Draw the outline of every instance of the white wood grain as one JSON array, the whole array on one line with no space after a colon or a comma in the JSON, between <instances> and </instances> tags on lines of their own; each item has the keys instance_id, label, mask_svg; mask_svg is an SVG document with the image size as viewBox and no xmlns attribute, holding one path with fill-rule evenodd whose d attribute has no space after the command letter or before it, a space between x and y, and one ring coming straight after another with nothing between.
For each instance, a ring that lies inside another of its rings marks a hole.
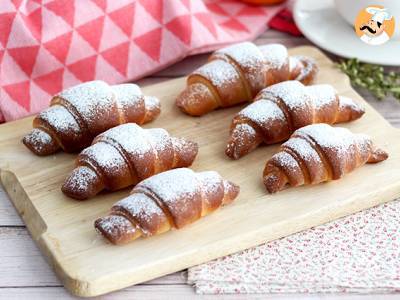
<instances>
[{"instance_id":1,"label":"white wood grain","mask_svg":"<svg viewBox=\"0 0 400 300\"><path fill-rule=\"evenodd\" d=\"M13 227L0 227L0 288L9 287L40 286L62 286L55 274L49 267L38 248L33 241L26 228L22 227L17 228ZM146 285L173 284L185 284L186 280L186 272L178 272L144 283Z\"/></svg>"}]
</instances>

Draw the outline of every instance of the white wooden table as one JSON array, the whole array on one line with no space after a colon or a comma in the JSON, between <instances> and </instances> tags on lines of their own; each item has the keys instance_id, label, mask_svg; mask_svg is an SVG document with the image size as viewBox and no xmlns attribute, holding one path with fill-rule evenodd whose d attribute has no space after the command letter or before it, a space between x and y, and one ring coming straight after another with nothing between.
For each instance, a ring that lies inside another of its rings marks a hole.
<instances>
[{"instance_id":1,"label":"white wooden table","mask_svg":"<svg viewBox=\"0 0 400 300\"><path fill-rule=\"evenodd\" d=\"M30 237L22 221L15 210L4 191L0 185L0 300L19 299L76 299L64 289ZM400 294L382 295L367 295L363 296L351 295L267 295L252 295L196 296L192 287L186 284L186 271L182 271L164 277L100 297L98 299L186 299L194 297L204 299L303 299L338 299L342 300L355 299L369 300L382 299L400 299ZM205 62L208 55L199 55L184 60L167 69L152 76L139 81L139 85L146 85L185 75ZM359 91L390 123L400 128L400 103L391 98L379 102L365 92ZM256 40L256 44L261 44L279 42L289 47L310 44L305 38L295 38L285 34L270 30ZM400 72L400 67L394 69Z\"/></svg>"}]
</instances>

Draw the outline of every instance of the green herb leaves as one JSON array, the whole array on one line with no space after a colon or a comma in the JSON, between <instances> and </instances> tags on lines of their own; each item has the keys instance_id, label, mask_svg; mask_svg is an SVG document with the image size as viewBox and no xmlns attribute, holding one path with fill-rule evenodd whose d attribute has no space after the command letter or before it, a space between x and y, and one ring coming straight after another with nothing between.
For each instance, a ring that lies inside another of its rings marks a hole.
<instances>
[{"instance_id":1,"label":"green herb leaves","mask_svg":"<svg viewBox=\"0 0 400 300\"><path fill-rule=\"evenodd\" d=\"M361 63L357 58L351 58L353 59L343 60L336 65L347 75L348 75L352 83L356 86L364 88L370 91L373 95L379 99L392 95L397 99L400 100L400 73L391 71L392 72L385 73L383 67L381 66L365 63Z\"/></svg>"}]
</instances>

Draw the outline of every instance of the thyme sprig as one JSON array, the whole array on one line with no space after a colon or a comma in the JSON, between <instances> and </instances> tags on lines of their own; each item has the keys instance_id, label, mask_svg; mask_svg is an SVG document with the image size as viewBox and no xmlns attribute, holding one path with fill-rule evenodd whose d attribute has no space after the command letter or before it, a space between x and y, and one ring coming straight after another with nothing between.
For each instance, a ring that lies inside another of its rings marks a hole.
<instances>
[{"instance_id":1,"label":"thyme sprig","mask_svg":"<svg viewBox=\"0 0 400 300\"><path fill-rule=\"evenodd\" d=\"M353 85L369 90L376 98L380 100L391 95L400 101L400 73L392 71L386 73L382 66L360 62L357 58L348 59L340 61L337 65L344 73L348 75Z\"/></svg>"}]
</instances>

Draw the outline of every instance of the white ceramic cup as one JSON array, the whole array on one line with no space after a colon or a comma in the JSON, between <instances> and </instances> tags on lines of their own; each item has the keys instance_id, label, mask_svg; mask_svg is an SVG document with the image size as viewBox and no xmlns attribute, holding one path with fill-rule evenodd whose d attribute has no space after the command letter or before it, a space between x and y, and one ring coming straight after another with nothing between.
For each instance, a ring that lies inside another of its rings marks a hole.
<instances>
[{"instance_id":1,"label":"white ceramic cup","mask_svg":"<svg viewBox=\"0 0 400 300\"><path fill-rule=\"evenodd\" d=\"M392 39L400 39L400 0L354 0L334 0L335 6L338 12L344 19L348 23L352 26L354 26L354 22L359 12L363 9L369 6L380 5L388 9L395 19L395 29Z\"/></svg>"}]
</instances>

